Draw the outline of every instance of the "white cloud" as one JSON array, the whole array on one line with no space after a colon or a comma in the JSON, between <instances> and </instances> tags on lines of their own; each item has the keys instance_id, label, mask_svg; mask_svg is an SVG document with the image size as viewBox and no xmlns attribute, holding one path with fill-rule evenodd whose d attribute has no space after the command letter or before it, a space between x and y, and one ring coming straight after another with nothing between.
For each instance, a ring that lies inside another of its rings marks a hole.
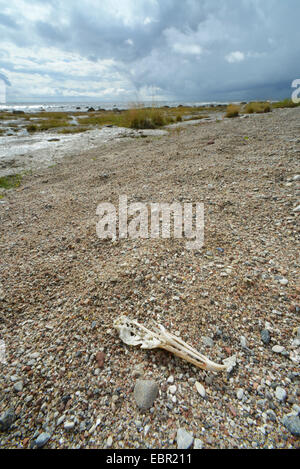
<instances>
[{"instance_id":1,"label":"white cloud","mask_svg":"<svg viewBox=\"0 0 300 469\"><path fill-rule=\"evenodd\" d=\"M202 47L196 44L189 44L175 43L173 46L174 51L182 54L195 55L200 55L204 52L203 51Z\"/></svg>"},{"instance_id":2,"label":"white cloud","mask_svg":"<svg viewBox=\"0 0 300 469\"><path fill-rule=\"evenodd\" d=\"M244 53L239 51L234 51L236 52L232 52L225 57L226 61L229 63L237 63L241 62L245 60L245 55Z\"/></svg>"}]
</instances>

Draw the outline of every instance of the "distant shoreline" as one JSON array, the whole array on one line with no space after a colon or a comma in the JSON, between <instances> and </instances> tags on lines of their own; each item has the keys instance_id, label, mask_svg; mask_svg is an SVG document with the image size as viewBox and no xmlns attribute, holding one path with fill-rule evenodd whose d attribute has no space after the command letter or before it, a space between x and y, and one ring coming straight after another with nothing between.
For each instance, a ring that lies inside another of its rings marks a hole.
<instances>
[{"instance_id":1,"label":"distant shoreline","mask_svg":"<svg viewBox=\"0 0 300 469\"><path fill-rule=\"evenodd\" d=\"M84 111L92 107L97 111L101 110L112 111L117 108L123 111L128 110L135 106L149 108L147 107L163 108L167 106L170 107L209 107L226 106L230 103L240 105L250 102L251 101L192 101L194 102L186 101L157 101L125 102L106 102L96 101L84 102L80 101L76 102L46 102L48 101L40 102L10 102L2 104L0 102L0 112L9 112L15 110L22 110L25 112L39 112L43 110L50 112L75 112L79 110ZM272 100L266 100L267 102L274 103L278 101Z\"/></svg>"}]
</instances>

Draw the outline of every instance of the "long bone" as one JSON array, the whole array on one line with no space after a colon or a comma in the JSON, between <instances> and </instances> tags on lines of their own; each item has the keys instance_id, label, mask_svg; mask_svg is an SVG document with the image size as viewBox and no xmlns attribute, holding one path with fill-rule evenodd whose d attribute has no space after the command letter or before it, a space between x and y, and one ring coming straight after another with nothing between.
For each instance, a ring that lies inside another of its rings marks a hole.
<instances>
[{"instance_id":1,"label":"long bone","mask_svg":"<svg viewBox=\"0 0 300 469\"><path fill-rule=\"evenodd\" d=\"M160 324L155 324L154 330L150 330L145 327L134 320L132 320L125 316L122 316L114 322L114 326L119 332L120 338L125 344L133 346L141 345L141 348L151 350L151 349L160 348L168 351L180 358L202 369L213 371L230 371L235 365L235 357L231 357L223 361L223 365L215 363L186 343L180 338L169 332Z\"/></svg>"}]
</instances>

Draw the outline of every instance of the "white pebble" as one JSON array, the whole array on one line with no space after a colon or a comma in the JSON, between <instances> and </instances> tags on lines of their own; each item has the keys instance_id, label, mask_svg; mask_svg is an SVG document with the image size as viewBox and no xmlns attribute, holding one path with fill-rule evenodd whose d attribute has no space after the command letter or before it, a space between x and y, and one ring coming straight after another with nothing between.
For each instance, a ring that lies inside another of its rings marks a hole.
<instances>
[{"instance_id":1,"label":"white pebble","mask_svg":"<svg viewBox=\"0 0 300 469\"><path fill-rule=\"evenodd\" d=\"M279 386L276 388L275 395L278 400L278 401L282 402L286 400L287 395L286 391L281 387Z\"/></svg>"},{"instance_id":2,"label":"white pebble","mask_svg":"<svg viewBox=\"0 0 300 469\"><path fill-rule=\"evenodd\" d=\"M284 352L285 350L285 348L284 347L279 345L275 345L272 349L273 352L276 353L280 354Z\"/></svg>"},{"instance_id":3,"label":"white pebble","mask_svg":"<svg viewBox=\"0 0 300 469\"><path fill-rule=\"evenodd\" d=\"M177 386L175 385L173 385L168 388L169 393L173 395L175 394L177 390Z\"/></svg>"},{"instance_id":4,"label":"white pebble","mask_svg":"<svg viewBox=\"0 0 300 469\"><path fill-rule=\"evenodd\" d=\"M287 286L289 282L286 278L282 278L284 279L280 279L279 283L283 286Z\"/></svg>"},{"instance_id":5,"label":"white pebble","mask_svg":"<svg viewBox=\"0 0 300 469\"><path fill-rule=\"evenodd\" d=\"M70 430L74 428L75 426L75 422L70 421L66 421L64 424L64 428L67 430Z\"/></svg>"},{"instance_id":6,"label":"white pebble","mask_svg":"<svg viewBox=\"0 0 300 469\"><path fill-rule=\"evenodd\" d=\"M205 398L206 394L205 388L204 387L201 383L197 382L195 384L197 390L201 397Z\"/></svg>"}]
</instances>

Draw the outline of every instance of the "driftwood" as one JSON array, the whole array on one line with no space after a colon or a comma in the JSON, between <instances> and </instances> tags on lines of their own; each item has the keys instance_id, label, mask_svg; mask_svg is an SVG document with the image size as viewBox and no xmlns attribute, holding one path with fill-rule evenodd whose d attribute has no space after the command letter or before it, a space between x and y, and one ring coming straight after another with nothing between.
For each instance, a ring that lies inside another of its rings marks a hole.
<instances>
[{"instance_id":1,"label":"driftwood","mask_svg":"<svg viewBox=\"0 0 300 469\"><path fill-rule=\"evenodd\" d=\"M129 319L127 316L122 316L114 322L114 327L119 331L120 339L126 344L132 346L141 346L142 349L147 349L149 350L159 348L163 349L192 364L202 369L210 371L225 371L230 372L236 363L236 357L234 356L223 360L223 364L218 364L212 361L175 335L169 332L161 325L155 323L153 330L148 329L134 320Z\"/></svg>"}]
</instances>

